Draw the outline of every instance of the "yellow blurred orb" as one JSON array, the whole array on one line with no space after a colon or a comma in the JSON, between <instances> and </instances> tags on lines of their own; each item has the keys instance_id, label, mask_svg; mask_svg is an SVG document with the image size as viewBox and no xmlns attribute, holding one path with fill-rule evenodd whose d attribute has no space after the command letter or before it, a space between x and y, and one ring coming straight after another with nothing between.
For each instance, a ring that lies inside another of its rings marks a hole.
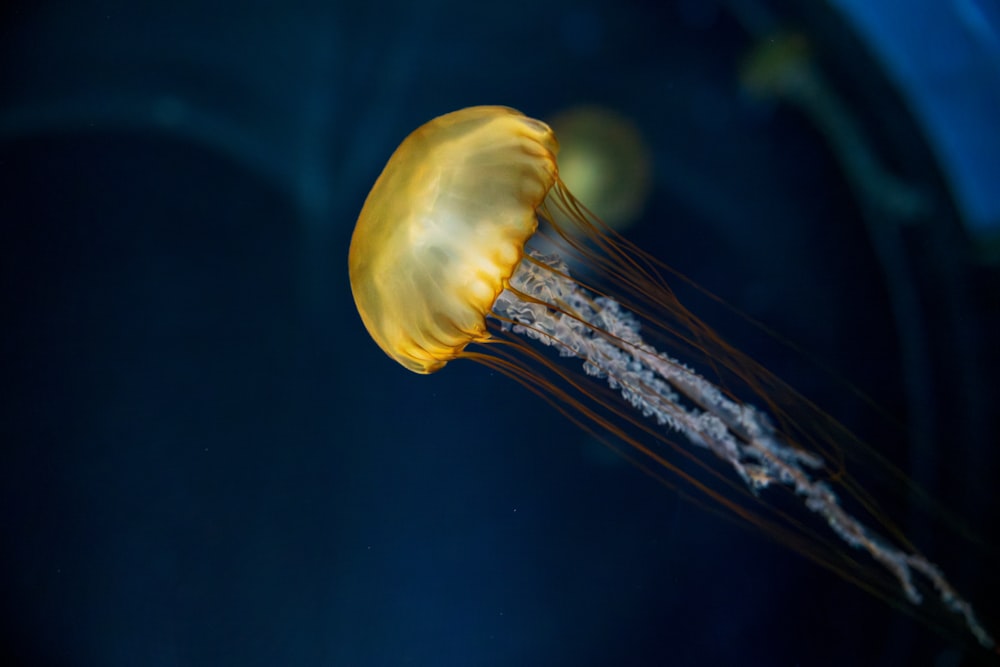
<instances>
[{"instance_id":1,"label":"yellow blurred orb","mask_svg":"<svg viewBox=\"0 0 1000 667\"><path fill-rule=\"evenodd\" d=\"M626 229L641 216L650 192L650 160L645 141L633 122L621 114L603 107L587 105L571 108L556 114L548 120L560 143L558 162L560 178L583 204L610 226L618 230Z\"/></svg>"}]
</instances>

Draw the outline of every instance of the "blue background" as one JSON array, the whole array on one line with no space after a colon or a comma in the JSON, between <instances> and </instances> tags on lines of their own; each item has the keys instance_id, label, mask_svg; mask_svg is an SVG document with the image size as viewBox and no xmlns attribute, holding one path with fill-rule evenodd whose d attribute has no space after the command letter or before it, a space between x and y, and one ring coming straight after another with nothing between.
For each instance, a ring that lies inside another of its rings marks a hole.
<instances>
[{"instance_id":1,"label":"blue background","mask_svg":"<svg viewBox=\"0 0 1000 667\"><path fill-rule=\"evenodd\" d=\"M616 458L518 386L471 363L454 363L436 376L418 377L396 366L370 341L354 310L345 269L350 233L368 189L398 141L430 117L471 104L507 104L541 118L578 103L602 104L630 116L647 139L653 160L654 193L631 237L646 249L801 346L806 358L703 302L692 304L728 337L855 430L969 525L932 521L900 504L888 509L998 629L997 462L998 279L995 262L997 171L996 17L976 2L955 2L921 32L895 16L841 1L845 13L818 3L678 2L332 3L96 2L5 4L0 42L0 373L1 644L7 664L44 665L843 665L990 664L956 624L936 632L762 537L685 502ZM880 160L931 200L933 213L902 229L860 203L821 132L790 104L755 100L741 89L738 70L752 44L782 27L802 31ZM841 376L872 396L888 417L862 407ZM948 39L972 46L957 56Z\"/></svg>"}]
</instances>

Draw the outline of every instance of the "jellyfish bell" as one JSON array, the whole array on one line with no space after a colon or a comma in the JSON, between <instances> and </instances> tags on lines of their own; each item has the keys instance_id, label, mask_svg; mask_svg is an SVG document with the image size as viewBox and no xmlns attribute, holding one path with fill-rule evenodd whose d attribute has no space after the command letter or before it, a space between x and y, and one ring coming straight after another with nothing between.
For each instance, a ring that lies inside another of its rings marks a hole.
<instances>
[{"instance_id":1,"label":"jellyfish bell","mask_svg":"<svg viewBox=\"0 0 1000 667\"><path fill-rule=\"evenodd\" d=\"M580 204L559 178L558 141L549 126L506 107L475 107L440 116L414 131L396 150L366 199L352 237L348 261L352 293L365 326L380 348L411 372L433 373L457 358L471 359L510 376L614 448L624 442L623 455L649 474L699 502L711 501L869 591L890 599L896 587L913 606L931 589L943 608L958 616L980 644L991 649L995 644L971 608L936 565L917 552L845 474L830 443L848 434L755 362L733 348L679 302L664 275L676 276L668 267L621 237ZM757 502L770 486L790 490L826 528L826 538L780 509ZM846 509L837 491L859 498L869 517L863 521ZM827 429L810 430L785 406L790 403ZM693 461L706 475L693 477L674 461ZM569 266L588 266L587 279L575 277ZM866 554L870 565L858 565L852 554ZM723 470L708 466L704 454L721 462ZM545 253L534 247L541 238Z\"/></svg>"},{"instance_id":2,"label":"jellyfish bell","mask_svg":"<svg viewBox=\"0 0 1000 667\"><path fill-rule=\"evenodd\" d=\"M536 210L556 183L558 143L548 126L505 107L476 107L439 117L415 131L397 149L367 197L353 235L349 255L350 280L356 304L369 333L388 355L410 370L421 373L435 372L460 354L469 343L490 339L485 319L523 255L524 245L537 229Z\"/></svg>"}]
</instances>

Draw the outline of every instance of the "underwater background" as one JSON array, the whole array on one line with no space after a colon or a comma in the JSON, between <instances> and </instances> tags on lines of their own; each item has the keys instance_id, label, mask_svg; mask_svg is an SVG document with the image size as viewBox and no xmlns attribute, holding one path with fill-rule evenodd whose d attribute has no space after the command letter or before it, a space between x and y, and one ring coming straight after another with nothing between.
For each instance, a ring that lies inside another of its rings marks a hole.
<instances>
[{"instance_id":1,"label":"underwater background","mask_svg":"<svg viewBox=\"0 0 1000 667\"><path fill-rule=\"evenodd\" d=\"M1000 361L1000 11L988 0L894 3L841 0L398 2L77 2L6 2L0 10L0 518L0 658L6 665L319 665L352 666L935 665L998 664L940 610L924 625L758 533L682 499L609 452L531 393L475 364L456 362L434 376L414 376L387 358L369 338L354 308L345 266L351 231L365 196L397 143L433 116L474 104L506 104L544 120L578 107L597 107L625 117L646 146L648 191L626 234L640 246L780 335L775 339L692 291L692 308L730 340L855 431L950 512L929 518L903 501L885 509L973 602L987 627L1000 633L997 373ZM900 486L862 468L852 470L877 498Z\"/></svg>"}]
</instances>

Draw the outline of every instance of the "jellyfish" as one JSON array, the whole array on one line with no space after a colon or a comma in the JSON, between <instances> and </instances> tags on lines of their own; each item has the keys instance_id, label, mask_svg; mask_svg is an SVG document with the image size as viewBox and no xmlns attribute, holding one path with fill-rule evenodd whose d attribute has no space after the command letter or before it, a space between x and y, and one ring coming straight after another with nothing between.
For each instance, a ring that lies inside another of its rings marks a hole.
<instances>
[{"instance_id":1,"label":"jellyfish","mask_svg":"<svg viewBox=\"0 0 1000 667\"><path fill-rule=\"evenodd\" d=\"M879 579L846 570L843 560L824 552L825 539L779 509L766 516L685 471L670 459L676 455L700 463L699 449L723 464L708 471L718 484L744 489L752 500L776 486L792 492L842 546L865 553L914 606L932 590L944 608L957 615L982 647L995 648L993 639L941 569L915 549L891 523L880 518L866 493L847 482L834 453L797 423L773 396L791 391L758 364L729 345L679 301L665 275L678 276L665 265L607 227L574 197L559 178L557 138L546 124L505 106L478 106L440 116L412 132L395 151L367 197L353 233L348 258L352 292L363 323L382 351L410 371L427 375L458 359L472 360L511 377L612 446L653 477L682 480L681 492L695 499L710 499L863 587L878 593ZM860 500L871 519L864 520L844 507L838 486ZM805 398L797 403L821 415Z\"/></svg>"}]
</instances>

